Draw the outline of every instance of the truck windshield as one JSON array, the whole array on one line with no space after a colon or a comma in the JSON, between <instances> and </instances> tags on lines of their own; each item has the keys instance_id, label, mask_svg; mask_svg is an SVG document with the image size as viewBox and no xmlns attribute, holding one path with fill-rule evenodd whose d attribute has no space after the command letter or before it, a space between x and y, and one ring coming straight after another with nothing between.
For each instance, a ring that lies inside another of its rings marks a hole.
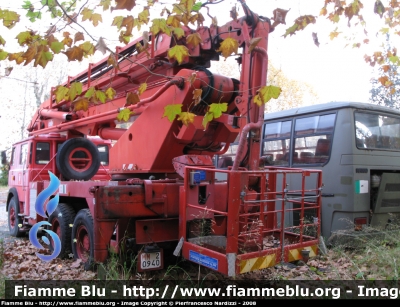
<instances>
[{"instance_id":1,"label":"truck windshield","mask_svg":"<svg viewBox=\"0 0 400 307\"><path fill-rule=\"evenodd\" d=\"M400 118L388 116L380 114L363 112L355 112L356 140L357 147L360 149L372 149L400 151Z\"/></svg>"}]
</instances>

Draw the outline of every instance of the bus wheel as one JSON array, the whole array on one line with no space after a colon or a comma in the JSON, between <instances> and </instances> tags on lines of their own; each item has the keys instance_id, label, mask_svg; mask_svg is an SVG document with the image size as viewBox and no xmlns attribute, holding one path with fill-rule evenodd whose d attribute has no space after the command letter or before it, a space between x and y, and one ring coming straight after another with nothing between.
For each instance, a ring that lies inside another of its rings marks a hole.
<instances>
[{"instance_id":1,"label":"bus wheel","mask_svg":"<svg viewBox=\"0 0 400 307\"><path fill-rule=\"evenodd\" d=\"M56 165L61 174L68 180L72 179L75 180L88 180L96 174L100 166L100 159L99 152L95 144L93 144L90 140L83 138L73 138L64 142L59 149L56 159Z\"/></svg>"},{"instance_id":2,"label":"bus wheel","mask_svg":"<svg viewBox=\"0 0 400 307\"><path fill-rule=\"evenodd\" d=\"M92 268L94 264L94 244L93 223L93 219L89 209L83 209L78 212L75 218L72 229L72 249L75 259L81 259L85 269L88 270Z\"/></svg>"},{"instance_id":3,"label":"bus wheel","mask_svg":"<svg viewBox=\"0 0 400 307\"><path fill-rule=\"evenodd\" d=\"M51 225L51 230L59 236L61 243L61 250L58 258L66 258L72 252L71 245L71 235L72 231L71 227L74 222L74 219L76 214L73 208L67 204L59 203L54 212L50 216L48 221Z\"/></svg>"},{"instance_id":4,"label":"bus wheel","mask_svg":"<svg viewBox=\"0 0 400 307\"><path fill-rule=\"evenodd\" d=\"M8 212L8 223L9 229L11 236L18 237L22 237L25 233L21 231L20 230L20 226L21 228L22 220L20 216L19 218L19 207L15 198L16 197L12 197L9 203Z\"/></svg>"}]
</instances>

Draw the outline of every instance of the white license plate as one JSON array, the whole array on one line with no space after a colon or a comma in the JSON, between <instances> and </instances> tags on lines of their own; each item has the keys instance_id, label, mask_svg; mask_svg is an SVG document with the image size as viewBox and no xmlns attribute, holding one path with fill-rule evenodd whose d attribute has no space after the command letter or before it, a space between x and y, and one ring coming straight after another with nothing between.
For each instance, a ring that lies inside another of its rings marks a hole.
<instances>
[{"instance_id":1,"label":"white license plate","mask_svg":"<svg viewBox=\"0 0 400 307\"><path fill-rule=\"evenodd\" d=\"M161 268L162 264L162 257L161 252L156 252L152 253L141 253L140 256L140 268L143 270L158 268Z\"/></svg>"}]
</instances>

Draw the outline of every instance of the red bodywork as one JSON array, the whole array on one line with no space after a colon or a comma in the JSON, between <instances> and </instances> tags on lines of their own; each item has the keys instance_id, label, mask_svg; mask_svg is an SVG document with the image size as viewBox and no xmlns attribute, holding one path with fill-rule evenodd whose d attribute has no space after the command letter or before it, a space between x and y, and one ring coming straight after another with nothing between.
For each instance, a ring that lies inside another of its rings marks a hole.
<instances>
[{"instance_id":1,"label":"red bodywork","mask_svg":"<svg viewBox=\"0 0 400 307\"><path fill-rule=\"evenodd\" d=\"M109 153L109 165L100 169L97 175L89 181L61 181L59 202L69 204L77 211L88 207L93 218L93 242L83 235L82 246L94 245L94 261L102 262L107 259L110 248L117 250L123 241L139 249L148 245L174 248L179 240L178 251L186 258L228 275L233 275L267 267L281 261L301 260L300 250L306 249L316 254L319 231L321 172L284 169L259 168L260 134L265 108L253 102L259 88L265 85L268 61L267 48L270 23L247 10L247 16L220 27L201 28L196 31L202 35L202 43L197 46L186 45L184 39L176 39L163 34L151 37L148 53L138 53L135 47L142 40L137 40L125 47L115 50L119 56L119 71L107 65L107 58L93 65L77 76L68 78L67 86L76 80L84 84L83 93L92 86L102 90L111 87L118 93L111 102L90 105L87 111L73 111L73 103L66 101L55 103L54 96L43 103L28 127L30 140L62 134L52 144L56 153L56 143L69 138L96 136L114 141ZM10 186L17 187L20 209L26 228L37 221L30 209L30 201L48 185L48 169L60 176L52 160L41 170L29 163L29 176L12 168L10 174ZM228 37L235 38L243 50L237 57L241 68L240 81L209 72L210 61L219 59L219 42ZM214 155L224 153L240 133L238 153L230 170L216 170L211 159ZM182 111L196 113L195 122L186 126L180 121L163 118L165 106L182 103ZM208 104L227 101L229 109L222 116L211 121L205 130L202 123ZM168 59L167 51L176 44L185 45L191 55L180 65ZM132 111L131 124L127 129L119 127L116 116L123 107ZM126 95L137 91L141 83L147 83L147 89L140 97L140 103L126 106ZM289 228L285 226L285 216L294 210L300 218L299 225ZM314 209L316 219L311 225L304 222L305 209ZM293 190L286 189L289 176L298 176L299 189ZM202 102L195 106L192 101L194 89L203 89ZM288 191L300 196L298 200L292 200L293 207L286 206ZM251 38L260 38L258 45L249 53ZM303 227L314 227L314 235L303 235ZM312 202L306 202L305 194L314 194ZM312 189L308 189L305 180L314 180ZM186 35L194 32L186 27ZM187 81L195 75L193 83Z\"/></svg>"}]
</instances>

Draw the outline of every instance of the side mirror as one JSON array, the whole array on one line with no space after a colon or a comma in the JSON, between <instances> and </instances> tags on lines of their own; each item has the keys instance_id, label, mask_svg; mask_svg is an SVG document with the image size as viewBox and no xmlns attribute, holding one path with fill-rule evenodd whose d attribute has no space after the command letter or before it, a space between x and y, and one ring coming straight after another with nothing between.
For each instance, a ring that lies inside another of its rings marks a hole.
<instances>
[{"instance_id":1,"label":"side mirror","mask_svg":"<svg viewBox=\"0 0 400 307\"><path fill-rule=\"evenodd\" d=\"M7 160L6 151L1 151L1 161L2 165L6 165L7 164Z\"/></svg>"}]
</instances>

